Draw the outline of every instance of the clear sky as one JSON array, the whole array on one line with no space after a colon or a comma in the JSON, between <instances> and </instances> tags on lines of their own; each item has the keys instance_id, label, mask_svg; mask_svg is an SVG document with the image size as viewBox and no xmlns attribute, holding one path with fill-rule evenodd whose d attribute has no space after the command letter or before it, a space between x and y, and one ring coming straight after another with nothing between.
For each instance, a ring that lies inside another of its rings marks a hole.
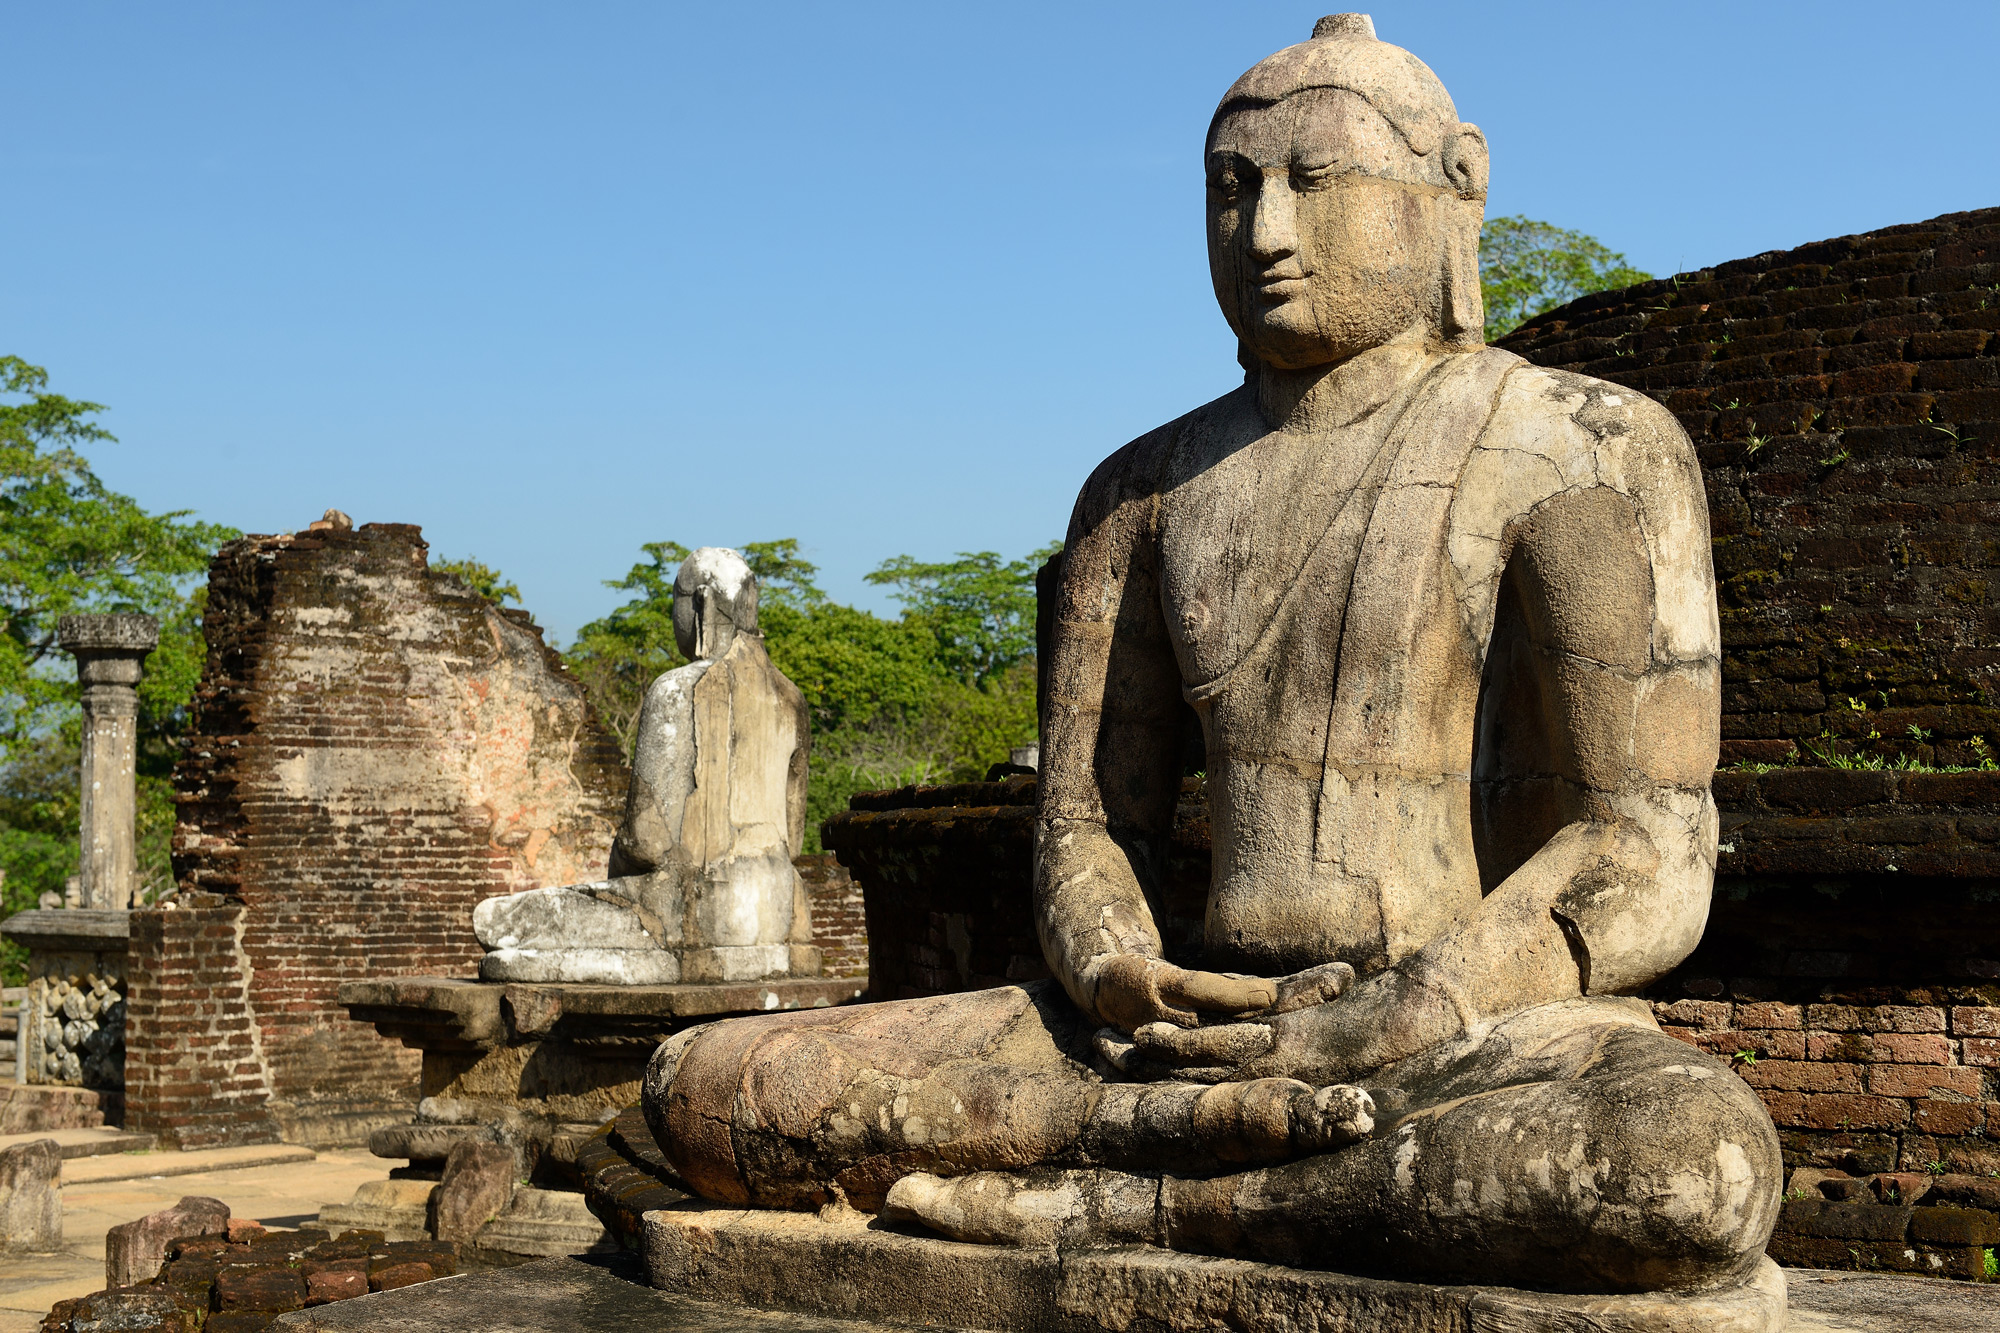
<instances>
[{"instance_id":1,"label":"clear sky","mask_svg":"<svg viewBox=\"0 0 2000 1333\"><path fill-rule=\"evenodd\" d=\"M1233 344L1208 292L1202 238L1201 137L1218 96L1249 63L1308 34L1323 5L1294 3L724 4L497 3L0 3L0 115L9 146L0 176L0 350L49 367L57 391L106 403L119 442L92 455L106 481L154 509L185 508L250 531L290 531L335 505L364 520L421 523L437 555L475 555L503 569L559 641L619 599L605 588L651 539L711 545L796 535L835 596L883 608L861 576L887 556L992 549L1014 557L1062 532L1077 485L1104 453L1236 383ZM2000 201L1995 99L2000 3L1543 3L1379 5L1377 31L1427 60L1492 143L1491 215L1523 213L1589 232L1657 274Z\"/></svg>"}]
</instances>

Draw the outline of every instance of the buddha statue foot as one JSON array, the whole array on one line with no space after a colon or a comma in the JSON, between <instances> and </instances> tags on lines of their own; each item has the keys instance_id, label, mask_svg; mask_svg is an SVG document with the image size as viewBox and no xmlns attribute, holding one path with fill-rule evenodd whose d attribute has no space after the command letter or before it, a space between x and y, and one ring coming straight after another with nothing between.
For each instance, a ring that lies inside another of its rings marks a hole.
<instances>
[{"instance_id":1,"label":"buddha statue foot","mask_svg":"<svg viewBox=\"0 0 2000 1333\"><path fill-rule=\"evenodd\" d=\"M879 1216L887 1222L920 1226L946 1238L966 1242L1030 1247L1159 1243L1157 1213L1159 1180L1091 1169L1028 1173L983 1172L946 1179L922 1172L903 1177L891 1186Z\"/></svg>"},{"instance_id":2,"label":"buddha statue foot","mask_svg":"<svg viewBox=\"0 0 2000 1333\"><path fill-rule=\"evenodd\" d=\"M1114 1171L1084 1169L974 1173L945 1179L923 1171L902 1177L889 1187L881 1212L886 1221L918 1224L955 1241L1016 1245L1166 1243L1159 1233L1159 1178ZM1145 1156L1144 1131L1125 1144L1112 1125L1183 1118L1216 1159L1236 1165L1273 1164L1340 1148L1366 1137L1373 1127L1373 1100L1365 1090L1343 1084L1316 1089L1297 1080L1273 1078L1214 1085L1117 1086L1116 1092L1137 1092L1137 1097L1104 1096L1093 1120L1108 1120L1085 1138L1094 1155Z\"/></svg>"}]
</instances>

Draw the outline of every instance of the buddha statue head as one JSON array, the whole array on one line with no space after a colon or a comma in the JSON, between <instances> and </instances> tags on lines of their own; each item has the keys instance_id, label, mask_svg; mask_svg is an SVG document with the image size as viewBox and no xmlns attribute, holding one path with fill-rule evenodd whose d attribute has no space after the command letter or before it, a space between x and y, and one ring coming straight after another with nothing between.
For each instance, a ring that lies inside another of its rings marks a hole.
<instances>
[{"instance_id":1,"label":"buddha statue head","mask_svg":"<svg viewBox=\"0 0 2000 1333\"><path fill-rule=\"evenodd\" d=\"M729 548L706 547L695 550L681 565L674 583L673 620L676 643L683 655L692 660L716 660L726 654L738 633L755 633L757 626L758 584L751 570L740 554Z\"/></svg>"},{"instance_id":2,"label":"buddha statue head","mask_svg":"<svg viewBox=\"0 0 2000 1333\"><path fill-rule=\"evenodd\" d=\"M1398 338L1419 336L1448 348L1476 347L1483 339L1477 259L1488 173L1487 145L1477 127L1461 122L1445 87L1424 63L1405 49L1377 40L1367 15L1343 14L1320 19L1311 39L1271 55L1243 75L1222 98L1207 139L1208 237L1213 290L1242 348L1244 363L1298 371L1336 363Z\"/></svg>"}]
</instances>

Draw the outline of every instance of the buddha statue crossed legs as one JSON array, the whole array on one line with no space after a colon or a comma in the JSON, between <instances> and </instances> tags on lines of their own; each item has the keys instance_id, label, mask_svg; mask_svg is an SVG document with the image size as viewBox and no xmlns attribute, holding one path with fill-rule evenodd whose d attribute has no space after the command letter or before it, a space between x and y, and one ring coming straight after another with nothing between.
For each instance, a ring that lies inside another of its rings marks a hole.
<instances>
[{"instance_id":1,"label":"buddha statue crossed legs","mask_svg":"<svg viewBox=\"0 0 2000 1333\"><path fill-rule=\"evenodd\" d=\"M1777 1211L1781 1161L1769 1115L1725 1065L1662 1034L1633 993L1676 966L1703 931L1718 837L1709 785L1719 736L1719 637L1701 475L1672 416L1641 395L1484 348L1476 257L1488 168L1485 144L1423 63L1346 14L1252 69L1224 97L1207 137L1208 230L1215 293L1240 342L1244 386L1117 451L1094 472L1076 504L1049 650L1034 904L1052 983L731 1022L679 1034L654 1057L645 1098L657 1140L692 1189L717 1201L806 1209L836 1198L963 1241L1076 1245L1128 1243L1413 1279L1605 1292L1700 1288L1742 1281L1759 1262ZM1189 706L1203 727L1214 858L1199 971L1164 956L1156 915Z\"/></svg>"}]
</instances>

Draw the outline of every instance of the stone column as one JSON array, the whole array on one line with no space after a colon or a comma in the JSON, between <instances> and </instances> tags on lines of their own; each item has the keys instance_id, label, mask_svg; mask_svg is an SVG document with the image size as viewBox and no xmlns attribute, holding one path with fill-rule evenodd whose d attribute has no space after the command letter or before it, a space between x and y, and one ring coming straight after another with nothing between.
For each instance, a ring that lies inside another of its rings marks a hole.
<instances>
[{"instance_id":1,"label":"stone column","mask_svg":"<svg viewBox=\"0 0 2000 1333\"><path fill-rule=\"evenodd\" d=\"M143 659L158 643L158 620L143 613L63 616L58 623L58 643L75 657L82 689L83 723L81 775L82 907L89 909L127 910L132 906L136 877L136 737L139 683Z\"/></svg>"}]
</instances>

